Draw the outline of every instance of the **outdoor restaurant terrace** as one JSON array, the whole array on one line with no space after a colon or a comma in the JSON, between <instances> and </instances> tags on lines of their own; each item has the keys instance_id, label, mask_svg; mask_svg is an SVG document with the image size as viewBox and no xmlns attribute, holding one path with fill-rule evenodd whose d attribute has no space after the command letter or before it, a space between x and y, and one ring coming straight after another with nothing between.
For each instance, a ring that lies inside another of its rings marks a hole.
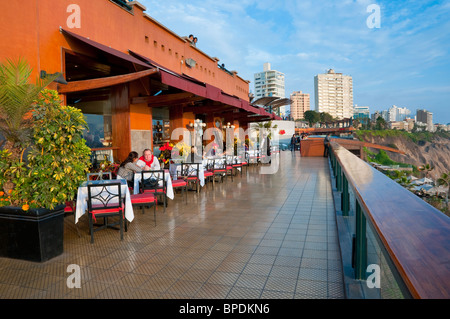
<instances>
[{"instance_id":1,"label":"outdoor restaurant terrace","mask_svg":"<svg viewBox=\"0 0 450 319\"><path fill-rule=\"evenodd\" d=\"M246 299L261 298L345 298L345 293L328 163L324 158L302 158L285 151L280 153L281 164L276 174L259 174L262 165L252 165L235 176L215 185L209 182L198 192L188 192L187 201L178 193L169 201L164 213L162 205L157 205L155 226L152 209L146 209L144 214L139 208L134 208L135 219L130 223L121 242L117 230L108 229L95 233L95 242L91 245L87 215L82 216L76 225L72 216L65 217L64 234L64 254L42 264L12 259L0 258L0 298L66 299L79 298L119 298L123 299L156 298ZM73 264L81 267L81 288L73 289L67 287L67 267Z\"/></svg>"},{"instance_id":2,"label":"outdoor restaurant terrace","mask_svg":"<svg viewBox=\"0 0 450 319\"><path fill-rule=\"evenodd\" d=\"M0 298L19 299L71 299L75 298L124 299L260 299L268 299L423 298L448 298L448 269L445 265L448 253L449 220L444 214L438 214L419 198L417 203L410 202L409 206L422 205L422 218L426 218L435 235L433 250L440 253L415 249L419 240L428 240L421 229L423 224L416 225L419 236L414 245L409 249L408 239L392 241L386 227L377 220L378 208L369 209L371 199L366 197L363 205L358 204L364 194L356 187L357 183L348 168L343 169L347 159L365 163L335 143L330 159L321 157L301 157L299 152L283 151L279 153L279 168L275 174L261 174L261 168L269 164L250 165L230 179L215 183L208 182L197 192L188 192L187 199L176 193L165 209L159 204L156 210L156 226L153 211L134 208L135 219L130 223L121 242L117 230L111 229L102 230L95 235L95 243L90 242L89 227L85 214L75 225L73 215L66 216L64 224L64 253L42 264L14 259L0 258ZM381 276L378 288L371 286L364 267L370 264L381 267ZM68 284L68 266L79 265L81 273L80 288L70 288ZM420 278L426 263L434 275L427 282ZM365 242L362 251L358 243L352 248L351 238L356 229L357 239ZM361 227L361 205L367 213L367 227ZM367 164L359 164L374 174L381 174ZM405 259L395 246L399 244L409 256ZM361 228L368 235L364 241L361 237ZM436 217L441 226L432 226ZM396 233L403 228L396 224ZM418 262L418 257L428 258ZM387 178L386 183L395 183Z\"/></svg>"}]
</instances>

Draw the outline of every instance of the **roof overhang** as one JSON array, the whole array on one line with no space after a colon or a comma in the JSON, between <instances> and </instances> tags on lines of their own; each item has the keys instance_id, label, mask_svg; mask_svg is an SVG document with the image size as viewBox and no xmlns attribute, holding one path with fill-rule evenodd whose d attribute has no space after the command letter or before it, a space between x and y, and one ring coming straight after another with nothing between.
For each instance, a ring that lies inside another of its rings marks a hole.
<instances>
[{"instance_id":1,"label":"roof overhang","mask_svg":"<svg viewBox=\"0 0 450 319\"><path fill-rule=\"evenodd\" d=\"M166 85L179 89L183 91L195 94L197 96L227 105L241 110L251 114L259 115L258 118L273 119L274 114L268 113L264 109L253 107L250 103L236 96L229 95L218 88L207 83L201 82L185 74L179 74L160 65L156 62L144 56L130 50L129 51L130 54L146 63L150 66L159 68L161 78L161 82ZM204 110L213 109L210 107L203 107L199 106L197 107L190 107L189 110L195 112L196 108L198 112L203 112ZM224 111L230 111L230 109L224 108Z\"/></svg>"},{"instance_id":2,"label":"roof overhang","mask_svg":"<svg viewBox=\"0 0 450 319\"><path fill-rule=\"evenodd\" d=\"M131 72L131 73L99 78L76 81L71 81L64 85L58 84L57 89L59 93L63 94L107 87L129 82L148 76L159 73L158 68L152 67L130 55L79 35L61 28L60 30L62 34L81 42L95 49L108 54L125 61L132 63L134 66L139 65L141 71Z\"/></svg>"}]
</instances>

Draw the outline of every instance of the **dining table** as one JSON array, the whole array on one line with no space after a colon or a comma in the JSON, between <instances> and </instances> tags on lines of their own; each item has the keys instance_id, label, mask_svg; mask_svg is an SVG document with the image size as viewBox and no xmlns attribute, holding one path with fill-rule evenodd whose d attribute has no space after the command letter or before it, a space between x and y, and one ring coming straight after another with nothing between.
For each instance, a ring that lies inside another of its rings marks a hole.
<instances>
[{"instance_id":1,"label":"dining table","mask_svg":"<svg viewBox=\"0 0 450 319\"><path fill-rule=\"evenodd\" d=\"M121 196L125 198L125 217L127 221L132 222L134 218L134 213L129 190L128 185L126 180L122 178L111 180L100 180L84 181L79 187L77 192L77 196L75 214L75 223L77 223L80 217L86 213L88 206L88 185L106 185L119 182L121 183Z\"/></svg>"}]
</instances>

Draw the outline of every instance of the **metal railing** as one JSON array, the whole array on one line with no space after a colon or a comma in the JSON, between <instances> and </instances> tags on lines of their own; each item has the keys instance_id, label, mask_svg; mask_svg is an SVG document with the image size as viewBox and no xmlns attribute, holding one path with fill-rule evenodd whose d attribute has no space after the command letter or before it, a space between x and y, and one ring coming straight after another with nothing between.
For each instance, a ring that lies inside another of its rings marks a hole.
<instances>
[{"instance_id":1,"label":"metal railing","mask_svg":"<svg viewBox=\"0 0 450 319\"><path fill-rule=\"evenodd\" d=\"M336 192L340 194L340 211L336 213L341 216L345 239L351 249L350 260L343 260L344 265L351 263L353 280L360 283L363 298L427 298L446 299L450 298L450 218L374 168L335 142L331 142L330 161L336 188Z\"/></svg>"}]
</instances>

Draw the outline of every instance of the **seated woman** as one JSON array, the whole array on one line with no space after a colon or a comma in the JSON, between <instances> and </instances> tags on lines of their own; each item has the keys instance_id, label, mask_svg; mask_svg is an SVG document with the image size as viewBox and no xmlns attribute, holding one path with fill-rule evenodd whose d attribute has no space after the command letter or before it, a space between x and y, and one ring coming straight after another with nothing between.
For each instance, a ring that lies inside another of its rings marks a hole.
<instances>
[{"instance_id":1,"label":"seated woman","mask_svg":"<svg viewBox=\"0 0 450 319\"><path fill-rule=\"evenodd\" d=\"M127 179L128 186L133 187L134 185L134 175L136 172L140 172L144 169L135 164L138 161L139 157L138 153L134 151L133 151L131 152L130 152L127 158L121 163L118 171L118 175L123 178ZM144 168L148 168L146 165Z\"/></svg>"}]
</instances>

